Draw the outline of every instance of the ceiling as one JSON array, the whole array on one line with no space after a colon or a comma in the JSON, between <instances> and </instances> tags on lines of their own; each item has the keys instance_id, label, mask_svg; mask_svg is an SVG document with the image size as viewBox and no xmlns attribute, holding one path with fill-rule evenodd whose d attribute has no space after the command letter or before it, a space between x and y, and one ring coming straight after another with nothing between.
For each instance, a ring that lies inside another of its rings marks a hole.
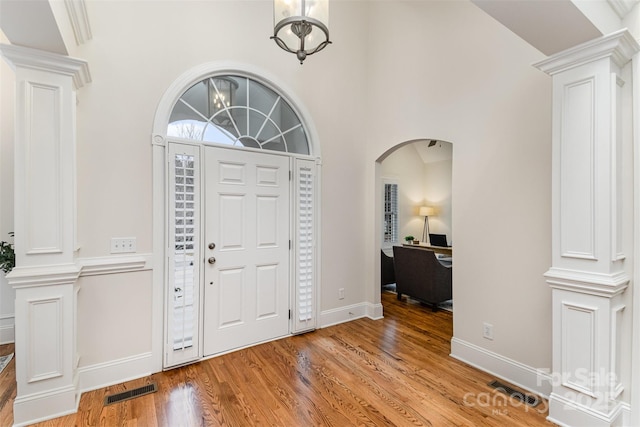
<instances>
[{"instance_id":1,"label":"ceiling","mask_svg":"<svg viewBox=\"0 0 640 427\"><path fill-rule=\"evenodd\" d=\"M546 55L551 55L566 49L601 36L602 32L590 21L572 1L568 0L471 0L474 4Z\"/></svg>"},{"instance_id":2,"label":"ceiling","mask_svg":"<svg viewBox=\"0 0 640 427\"><path fill-rule=\"evenodd\" d=\"M425 164L438 162L452 159L453 149L453 144L448 142L436 140L421 140L410 144L414 147ZM429 147L431 141L435 141L435 144Z\"/></svg>"},{"instance_id":3,"label":"ceiling","mask_svg":"<svg viewBox=\"0 0 640 427\"><path fill-rule=\"evenodd\" d=\"M471 0L474 4L546 55L550 55L616 30L622 27L621 20L640 0ZM68 50L64 42L59 25L56 21L59 0L0 0L0 27L12 44L34 48L66 55ZM77 20L73 8L84 9L84 3L88 0L68 0L64 2L71 21Z\"/></svg>"},{"instance_id":4,"label":"ceiling","mask_svg":"<svg viewBox=\"0 0 640 427\"><path fill-rule=\"evenodd\" d=\"M13 44L65 55L68 53L51 6L48 0L0 0L0 28L8 40Z\"/></svg>"}]
</instances>

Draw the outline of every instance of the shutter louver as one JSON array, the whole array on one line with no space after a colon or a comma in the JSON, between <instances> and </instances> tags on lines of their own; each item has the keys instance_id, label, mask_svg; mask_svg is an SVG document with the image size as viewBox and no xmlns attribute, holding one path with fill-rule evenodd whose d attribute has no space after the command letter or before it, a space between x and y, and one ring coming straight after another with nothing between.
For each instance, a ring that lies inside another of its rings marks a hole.
<instances>
[{"instance_id":1,"label":"shutter louver","mask_svg":"<svg viewBox=\"0 0 640 427\"><path fill-rule=\"evenodd\" d=\"M169 219L170 223L169 276L169 286L167 294L168 316L167 340L173 352L164 363L172 366L198 357L198 316L199 296L198 237L199 181L197 148L176 145L171 145L171 153L169 166L170 200Z\"/></svg>"},{"instance_id":2,"label":"shutter louver","mask_svg":"<svg viewBox=\"0 0 640 427\"><path fill-rule=\"evenodd\" d=\"M315 163L311 161L297 160L296 165L296 242L297 248L296 271L296 313L294 321L294 332L315 328L315 260L314 225Z\"/></svg>"},{"instance_id":3,"label":"shutter louver","mask_svg":"<svg viewBox=\"0 0 640 427\"><path fill-rule=\"evenodd\" d=\"M398 185L386 183L384 186L384 219L383 244L392 245L398 243Z\"/></svg>"}]
</instances>

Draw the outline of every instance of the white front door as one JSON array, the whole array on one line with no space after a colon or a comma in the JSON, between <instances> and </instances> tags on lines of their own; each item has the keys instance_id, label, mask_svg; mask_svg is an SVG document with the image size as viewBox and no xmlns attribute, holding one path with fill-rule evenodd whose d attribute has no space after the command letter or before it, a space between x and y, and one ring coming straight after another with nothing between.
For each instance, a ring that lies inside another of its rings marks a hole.
<instances>
[{"instance_id":1,"label":"white front door","mask_svg":"<svg viewBox=\"0 0 640 427\"><path fill-rule=\"evenodd\" d=\"M204 257L203 354L207 356L284 336L289 333L290 253L290 158L283 156L211 147L204 147L204 158L202 172L204 176L204 239L202 252Z\"/></svg>"}]
</instances>

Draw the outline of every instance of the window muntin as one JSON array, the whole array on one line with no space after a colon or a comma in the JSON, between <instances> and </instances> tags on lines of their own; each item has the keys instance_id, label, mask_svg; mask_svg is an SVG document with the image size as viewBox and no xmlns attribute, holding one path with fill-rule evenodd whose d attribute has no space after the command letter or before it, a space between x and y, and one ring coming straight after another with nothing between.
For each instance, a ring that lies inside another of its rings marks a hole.
<instances>
[{"instance_id":1,"label":"window muntin","mask_svg":"<svg viewBox=\"0 0 640 427\"><path fill-rule=\"evenodd\" d=\"M205 142L306 155L310 154L308 139L301 121L293 109L284 98L260 82L239 75L221 75L206 78L187 89L176 103L170 116L167 135L180 138Z\"/></svg>"}]
</instances>

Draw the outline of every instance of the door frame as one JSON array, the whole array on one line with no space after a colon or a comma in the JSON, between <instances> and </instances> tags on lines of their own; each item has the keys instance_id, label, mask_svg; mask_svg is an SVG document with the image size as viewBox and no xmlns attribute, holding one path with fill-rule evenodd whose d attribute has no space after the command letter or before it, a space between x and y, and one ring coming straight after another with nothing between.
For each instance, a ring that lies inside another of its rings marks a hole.
<instances>
[{"instance_id":1,"label":"door frame","mask_svg":"<svg viewBox=\"0 0 640 427\"><path fill-rule=\"evenodd\" d=\"M152 368L154 372L163 370L165 351L165 293L168 277L167 249L168 241L168 203L167 172L168 150L167 127L172 108L184 91L196 83L213 74L235 74L255 79L270 87L282 96L297 113L307 133L310 155L307 156L283 153L292 157L316 161L315 203L313 213L315 220L314 230L315 252L315 310L317 323L320 319L321 271L321 207L322 203L321 192L321 154L318 133L309 113L300 99L295 96L294 91L278 78L262 69L245 64L226 61L216 61L202 64L186 71L181 75L166 89L159 102L155 113L151 137L152 153L153 200L152 207L153 265L151 335L151 350ZM291 257L295 260L295 250L291 250ZM194 144L189 142L176 139L176 142ZM257 150L264 153L269 151Z\"/></svg>"}]
</instances>

